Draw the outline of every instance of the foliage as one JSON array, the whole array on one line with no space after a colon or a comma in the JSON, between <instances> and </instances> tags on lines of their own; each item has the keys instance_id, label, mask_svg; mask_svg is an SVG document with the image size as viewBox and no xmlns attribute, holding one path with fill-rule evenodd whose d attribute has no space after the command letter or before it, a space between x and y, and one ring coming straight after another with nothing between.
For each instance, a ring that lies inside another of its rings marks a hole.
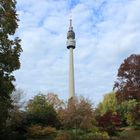
<instances>
[{"instance_id":1,"label":"foliage","mask_svg":"<svg viewBox=\"0 0 140 140\"><path fill-rule=\"evenodd\" d=\"M40 125L33 125L28 128L28 133L29 137L36 138L46 137L47 138L54 138L55 137L57 133L55 128L51 127L44 127Z\"/></svg>"},{"instance_id":2,"label":"foliage","mask_svg":"<svg viewBox=\"0 0 140 140\"><path fill-rule=\"evenodd\" d=\"M104 113L105 115L105 113L110 111L115 112L117 107L117 102L116 98L115 93L109 93L105 95L103 101L99 104L98 109L101 115L102 114L103 115Z\"/></svg>"},{"instance_id":3,"label":"foliage","mask_svg":"<svg viewBox=\"0 0 140 140\"><path fill-rule=\"evenodd\" d=\"M118 114L115 112L108 111L110 112L106 112L104 115L98 116L97 115L98 126L99 126L101 130L108 132L109 135L115 135L116 133L117 127L119 127L121 123L121 119L119 115L120 114Z\"/></svg>"},{"instance_id":4,"label":"foliage","mask_svg":"<svg viewBox=\"0 0 140 140\"><path fill-rule=\"evenodd\" d=\"M126 59L124 61L121 65L118 71L118 78L114 86L114 88L116 91L116 96L118 100L118 102L121 102L125 100L129 100L136 99L138 102L140 99L140 55L132 55L130 56Z\"/></svg>"},{"instance_id":5,"label":"foliage","mask_svg":"<svg viewBox=\"0 0 140 140\"><path fill-rule=\"evenodd\" d=\"M64 108L65 104L64 105L64 101L59 99L57 94L52 93L48 93L46 96L46 98L47 102L53 106L56 111L57 111L62 108Z\"/></svg>"},{"instance_id":6,"label":"foliage","mask_svg":"<svg viewBox=\"0 0 140 140\"><path fill-rule=\"evenodd\" d=\"M109 139L108 133L106 132L97 132L93 133L88 133L86 137L84 137L86 138L81 140L86 140L84 139L89 140L105 140Z\"/></svg>"},{"instance_id":7,"label":"foliage","mask_svg":"<svg viewBox=\"0 0 140 140\"><path fill-rule=\"evenodd\" d=\"M8 109L12 107L11 102L12 102L11 99L10 95L11 95L15 87L13 83L14 80L15 82L15 78L13 75L13 71L14 71L20 68L20 62L19 60L20 54L22 51L20 44L20 40L21 39L17 38L14 39L13 35L14 35L16 30L18 26L17 24L18 20L16 12L16 1L14 0L0 0L0 113L0 133L6 125L5 126L6 120L8 117Z\"/></svg>"},{"instance_id":8,"label":"foliage","mask_svg":"<svg viewBox=\"0 0 140 140\"><path fill-rule=\"evenodd\" d=\"M75 97L76 98L71 98L68 102L68 103L64 109L59 110L58 114L62 125L63 125L63 127L68 129L73 128L77 128L86 129L86 130L92 127L94 119L94 111L92 105L89 100L85 99L82 97L79 99Z\"/></svg>"},{"instance_id":9,"label":"foliage","mask_svg":"<svg viewBox=\"0 0 140 140\"><path fill-rule=\"evenodd\" d=\"M46 98L45 95L44 95L38 94L40 95L36 95L33 99L28 102L27 107L27 114L28 114L27 118L28 124L40 124L44 125L57 126L59 123L56 111L54 110L53 106L48 103Z\"/></svg>"},{"instance_id":10,"label":"foliage","mask_svg":"<svg viewBox=\"0 0 140 140\"><path fill-rule=\"evenodd\" d=\"M25 137L26 131L26 112L22 110L20 110L23 104L21 102L21 97L23 93L21 90L16 90L11 94L12 104L12 108L9 109L9 116L7 120L6 121L6 133L5 131L6 135L5 138L0 138L3 139L9 139L11 140L11 136L12 138L12 140L20 139L26 139L26 135Z\"/></svg>"},{"instance_id":11,"label":"foliage","mask_svg":"<svg viewBox=\"0 0 140 140\"><path fill-rule=\"evenodd\" d=\"M7 121L7 126L12 130L10 131L16 132L21 134L25 134L26 132L26 123L27 125L26 120L26 112L24 111L16 110L12 110L10 113L10 117Z\"/></svg>"},{"instance_id":12,"label":"foliage","mask_svg":"<svg viewBox=\"0 0 140 140\"><path fill-rule=\"evenodd\" d=\"M99 130L97 131L89 130L91 131L85 131L81 129L77 129L79 130L74 130L70 132L72 139L73 140L77 139L80 140L100 140L104 139L105 140L109 138L109 137L107 132L100 132Z\"/></svg>"},{"instance_id":13,"label":"foliage","mask_svg":"<svg viewBox=\"0 0 140 140\"><path fill-rule=\"evenodd\" d=\"M99 116L101 115L102 116L106 113L111 111L112 112L117 112L119 114L121 122L121 126L133 126L138 128L140 124L140 120L138 116L140 116L140 107L139 102L134 99L132 100L128 100L127 102L127 100L120 103L117 102L116 97L114 93L110 93L105 95L103 100L99 105L96 112L95 112L96 114L94 115Z\"/></svg>"},{"instance_id":14,"label":"foliage","mask_svg":"<svg viewBox=\"0 0 140 140\"><path fill-rule=\"evenodd\" d=\"M55 139L56 140L72 140L72 138L70 134L71 133L69 133L65 131L60 131L57 135Z\"/></svg>"},{"instance_id":15,"label":"foliage","mask_svg":"<svg viewBox=\"0 0 140 140\"><path fill-rule=\"evenodd\" d=\"M93 131L89 131L87 132L81 129L76 129L78 130L74 129L72 129L68 131L64 130L65 131L60 131L55 139L56 140L76 140L74 139L81 140L104 140L102 139L107 140L109 138L108 134L106 132L102 132L96 131L97 132Z\"/></svg>"},{"instance_id":16,"label":"foliage","mask_svg":"<svg viewBox=\"0 0 140 140\"><path fill-rule=\"evenodd\" d=\"M12 102L13 108L11 109L16 109L14 108L21 110L19 109L23 110L25 104L24 97L25 94L23 90L21 89L15 89L11 95Z\"/></svg>"},{"instance_id":17,"label":"foliage","mask_svg":"<svg viewBox=\"0 0 140 140\"><path fill-rule=\"evenodd\" d=\"M126 125L135 126L139 126L140 124L140 117L139 119L140 113L140 103L135 100L134 98L133 100L125 101L118 105L117 111L120 115L124 126Z\"/></svg>"},{"instance_id":18,"label":"foliage","mask_svg":"<svg viewBox=\"0 0 140 140\"><path fill-rule=\"evenodd\" d=\"M0 140L27 140L27 139L26 135L22 135L16 132L14 132L10 133L12 132L8 133L7 131L7 134L0 135Z\"/></svg>"}]
</instances>

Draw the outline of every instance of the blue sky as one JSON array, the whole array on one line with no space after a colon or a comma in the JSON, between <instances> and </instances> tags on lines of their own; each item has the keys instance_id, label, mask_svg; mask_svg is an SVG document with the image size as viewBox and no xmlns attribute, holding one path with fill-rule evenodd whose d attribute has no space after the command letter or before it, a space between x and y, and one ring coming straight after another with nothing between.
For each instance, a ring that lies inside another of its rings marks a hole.
<instances>
[{"instance_id":1,"label":"blue sky","mask_svg":"<svg viewBox=\"0 0 140 140\"><path fill-rule=\"evenodd\" d=\"M68 51L66 48L66 35L68 28L68 22L70 11L72 12L74 30L76 34L76 49L74 50L75 72L75 89L77 95L81 95L90 99L96 104L102 100L105 93L112 91L113 85L116 79L117 71L123 60L133 53L140 54L140 15L139 17L140 9L140 0L38 0L17 0L17 9L20 21L18 30L16 35L22 39L21 43L23 50L21 57L21 69L15 72L17 88L23 89L26 94L26 100L30 99L40 91L46 94L49 92L57 93L61 99L67 100L68 96Z\"/></svg>"}]
</instances>

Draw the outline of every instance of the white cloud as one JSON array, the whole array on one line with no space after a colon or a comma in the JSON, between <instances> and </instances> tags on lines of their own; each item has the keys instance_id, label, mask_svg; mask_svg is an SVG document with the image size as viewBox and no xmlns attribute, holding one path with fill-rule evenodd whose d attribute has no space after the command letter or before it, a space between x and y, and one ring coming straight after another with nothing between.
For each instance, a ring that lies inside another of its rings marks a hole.
<instances>
[{"instance_id":1,"label":"white cloud","mask_svg":"<svg viewBox=\"0 0 140 140\"><path fill-rule=\"evenodd\" d=\"M140 46L139 48L140 40L140 18L139 14L140 10L140 1L136 0L86 0L80 0L72 4L73 23L76 36L77 45L74 51L75 61L75 70L76 92L79 96L81 94L92 99L97 104L102 98L104 93L111 91L117 74L117 70L123 59L134 53L140 53ZM68 85L68 51L66 48L66 34L68 27L68 18L70 6L70 1L62 0L27 0L29 1L22 0L18 0L18 11L20 20L19 27L17 34L22 40L22 46L24 51L21 57L21 62L22 66L20 70L16 72L17 86L26 90L30 94L26 94L29 98L36 94L36 91L42 90L43 91L51 91L59 94L61 98L67 99Z\"/></svg>"}]
</instances>

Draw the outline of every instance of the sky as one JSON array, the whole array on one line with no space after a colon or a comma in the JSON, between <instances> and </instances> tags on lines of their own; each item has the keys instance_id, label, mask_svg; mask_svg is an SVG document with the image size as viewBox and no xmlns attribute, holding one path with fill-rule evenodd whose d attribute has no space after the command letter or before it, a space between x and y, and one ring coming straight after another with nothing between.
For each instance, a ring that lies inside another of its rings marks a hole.
<instances>
[{"instance_id":1,"label":"sky","mask_svg":"<svg viewBox=\"0 0 140 140\"><path fill-rule=\"evenodd\" d=\"M58 95L61 99L67 100L68 96L68 67L69 63L68 56L69 51L66 47L66 37L68 29L70 11L72 14L73 26L76 36L76 47L74 51L75 82L75 91L77 96L81 95L92 100L94 104L98 104L103 99L103 95L112 91L113 86L116 79L119 66L123 63L123 60L132 54L140 54L140 0L38 0L17 0L17 11L19 19L19 27L16 33L17 36L22 40L21 43L23 51L20 58L22 68L14 73L16 78L15 86L24 91L27 100L39 93L40 91L45 94L52 92Z\"/></svg>"}]
</instances>

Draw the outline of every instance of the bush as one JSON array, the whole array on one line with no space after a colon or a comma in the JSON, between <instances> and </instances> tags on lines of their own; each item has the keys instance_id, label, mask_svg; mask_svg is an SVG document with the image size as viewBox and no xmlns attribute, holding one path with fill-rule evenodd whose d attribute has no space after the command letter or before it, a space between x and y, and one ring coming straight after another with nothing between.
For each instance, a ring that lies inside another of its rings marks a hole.
<instances>
[{"instance_id":1,"label":"bush","mask_svg":"<svg viewBox=\"0 0 140 140\"><path fill-rule=\"evenodd\" d=\"M57 132L56 133L56 129L51 127L44 127L40 125L32 125L32 126L28 128L28 133L29 137L35 138L48 137L55 137Z\"/></svg>"},{"instance_id":2,"label":"bush","mask_svg":"<svg viewBox=\"0 0 140 140\"><path fill-rule=\"evenodd\" d=\"M58 132L57 138L56 136L55 140L72 140L72 139L71 135L67 132L61 132L59 134Z\"/></svg>"},{"instance_id":3,"label":"bush","mask_svg":"<svg viewBox=\"0 0 140 140\"><path fill-rule=\"evenodd\" d=\"M93 133L90 134L88 140L99 139L97 140L102 140L103 139L104 140L109 139L108 133L106 132L96 132L95 134Z\"/></svg>"},{"instance_id":4,"label":"bush","mask_svg":"<svg viewBox=\"0 0 140 140\"><path fill-rule=\"evenodd\" d=\"M75 140L75 138L79 140L107 140L109 137L107 133L105 132L94 132L96 133L91 132L89 133L85 133L82 135L75 135L77 136L73 137L73 140Z\"/></svg>"},{"instance_id":5,"label":"bush","mask_svg":"<svg viewBox=\"0 0 140 140\"><path fill-rule=\"evenodd\" d=\"M11 132L7 134L0 135L0 140L27 140L27 137L24 135L22 135L16 132Z\"/></svg>"},{"instance_id":6,"label":"bush","mask_svg":"<svg viewBox=\"0 0 140 140\"><path fill-rule=\"evenodd\" d=\"M104 115L100 116L97 116L98 125L99 127L102 131L106 131L108 134L112 136L112 135L116 135L117 129L120 125L121 123L121 119L119 115L120 114L118 114L115 112L114 112L108 111L110 112L106 112Z\"/></svg>"},{"instance_id":7,"label":"bush","mask_svg":"<svg viewBox=\"0 0 140 140\"><path fill-rule=\"evenodd\" d=\"M76 129L78 130L72 129L74 130L65 131L62 133L61 131L60 135L59 133L55 140L105 140L109 139L109 137L107 133L105 132L97 132L93 131L87 132L81 129Z\"/></svg>"}]
</instances>

